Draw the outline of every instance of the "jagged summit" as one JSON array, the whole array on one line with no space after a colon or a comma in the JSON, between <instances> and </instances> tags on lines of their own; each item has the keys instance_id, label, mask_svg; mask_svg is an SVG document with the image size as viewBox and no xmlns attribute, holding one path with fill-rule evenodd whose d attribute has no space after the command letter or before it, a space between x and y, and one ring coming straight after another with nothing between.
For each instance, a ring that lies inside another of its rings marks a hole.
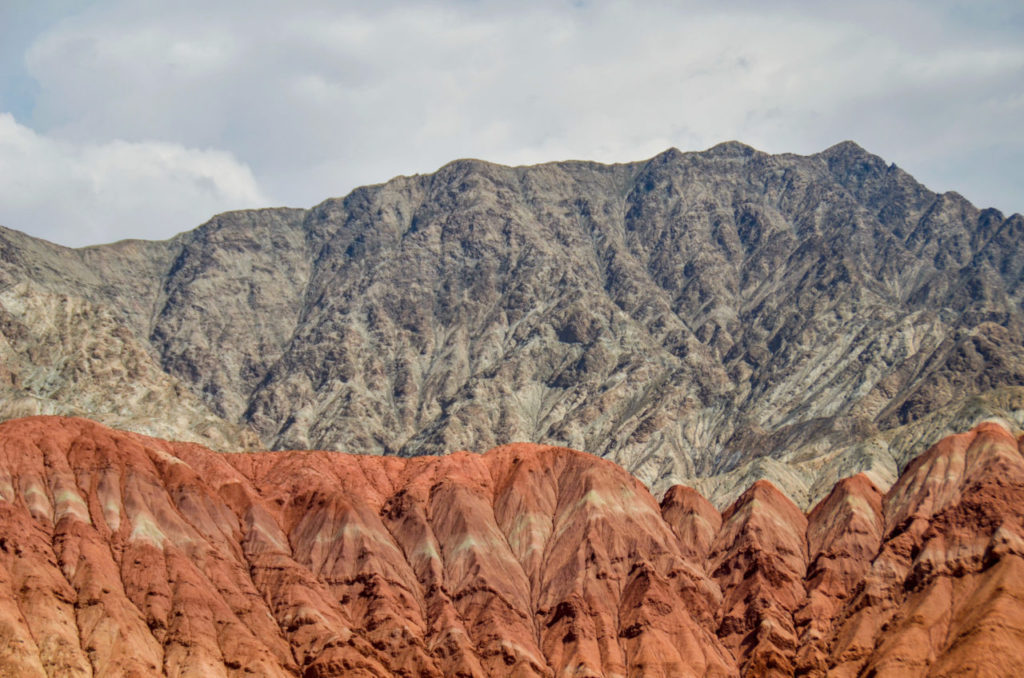
<instances>
[{"instance_id":1,"label":"jagged summit","mask_svg":"<svg viewBox=\"0 0 1024 678\"><path fill-rule=\"evenodd\" d=\"M711 156L748 157L758 154L764 155L762 152L750 146L735 140L730 140L714 145L702 153Z\"/></svg>"},{"instance_id":2,"label":"jagged summit","mask_svg":"<svg viewBox=\"0 0 1024 678\"><path fill-rule=\"evenodd\" d=\"M835 158L839 157L854 158L874 158L879 157L870 153L865 149L854 141L850 140L844 140L833 145L818 154L827 158Z\"/></svg>"},{"instance_id":3,"label":"jagged summit","mask_svg":"<svg viewBox=\"0 0 1024 678\"><path fill-rule=\"evenodd\" d=\"M226 213L172 239L69 250L0 230L0 387L4 417L36 413L86 414L124 427L231 448L231 432L247 431L248 443L274 448L321 448L407 456L528 441L585 449L624 465L660 494L677 482L693 483L722 507L759 478L768 478L803 509L828 492L838 478L865 470L882 486L893 482L901 465L931 442L917 427L922 418L936 417L927 430L942 431L979 395L995 413L1018 418L1024 374L1023 218L1002 216L924 188L909 175L847 142L812 156L764 154L733 141L696 154L670 149L650 160L617 165L571 162L513 168L471 160L456 161L436 172L363 187L307 210L277 209Z\"/></svg>"}]
</instances>

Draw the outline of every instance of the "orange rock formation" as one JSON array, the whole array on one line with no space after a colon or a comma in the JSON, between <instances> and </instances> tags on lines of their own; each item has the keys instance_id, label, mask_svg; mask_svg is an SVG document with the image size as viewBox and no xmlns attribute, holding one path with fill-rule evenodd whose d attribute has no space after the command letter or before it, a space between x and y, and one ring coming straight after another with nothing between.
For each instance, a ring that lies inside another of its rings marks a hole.
<instances>
[{"instance_id":1,"label":"orange rock formation","mask_svg":"<svg viewBox=\"0 0 1024 678\"><path fill-rule=\"evenodd\" d=\"M691 489L672 488L659 506L642 485L614 464L578 451L533 445L508 445L482 455L465 453L408 459L315 452L217 454L200 447L116 431L86 420L38 416L0 424L0 676L531 676L944 675L955 670L976 675L1024 674L1024 463L1020 442L995 423L944 440L916 460L885 496L863 475L842 481L807 517L769 483L757 482L722 515Z\"/></svg>"}]
</instances>

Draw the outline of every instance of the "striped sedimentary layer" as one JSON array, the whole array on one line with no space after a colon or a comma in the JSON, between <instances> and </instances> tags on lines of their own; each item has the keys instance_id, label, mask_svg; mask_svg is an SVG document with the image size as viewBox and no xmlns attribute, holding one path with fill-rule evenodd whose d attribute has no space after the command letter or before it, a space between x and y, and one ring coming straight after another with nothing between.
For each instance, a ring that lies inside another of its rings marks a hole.
<instances>
[{"instance_id":1,"label":"striped sedimentary layer","mask_svg":"<svg viewBox=\"0 0 1024 678\"><path fill-rule=\"evenodd\" d=\"M1024 462L1020 440L996 422L945 439L913 462L885 495L863 474L843 481L807 515L768 482L757 482L722 514L689 487L672 487L659 505L641 483L610 462L564 448L511 444L486 453L405 459L322 452L227 454L117 431L81 418L35 417L0 424L0 674L24 676L372 676L578 676L887 675L940 675L954 670L988 676L1024 672L1017 648L1024 646Z\"/></svg>"}]
</instances>

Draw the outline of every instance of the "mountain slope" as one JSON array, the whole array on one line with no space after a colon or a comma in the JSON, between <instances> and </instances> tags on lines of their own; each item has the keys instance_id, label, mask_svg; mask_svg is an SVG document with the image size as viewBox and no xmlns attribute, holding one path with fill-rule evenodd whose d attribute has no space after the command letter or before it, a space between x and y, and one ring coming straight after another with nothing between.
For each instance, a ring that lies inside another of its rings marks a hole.
<instances>
[{"instance_id":1,"label":"mountain slope","mask_svg":"<svg viewBox=\"0 0 1024 678\"><path fill-rule=\"evenodd\" d=\"M885 485L907 459L889 448L890 432L931 413L961 409L966 398L1024 384L1024 263L1019 246L1024 218L975 208L955 194L934 195L904 172L848 142L812 156L768 155L732 141L698 154L670 150L646 162L618 165L572 162L515 168L462 159L426 176L400 177L309 209L230 213L165 243L127 243L70 251L5 232L1 279L24 280L107 307L140 339L167 373L189 387L224 424L250 427L269 448L319 448L401 455L484 449L515 440L566 445L612 458L660 493L677 482L716 478L712 498L723 506L744 490L751 472L772 480L806 508L843 475L866 469Z\"/></svg>"},{"instance_id":2,"label":"mountain slope","mask_svg":"<svg viewBox=\"0 0 1024 678\"><path fill-rule=\"evenodd\" d=\"M23 676L109 676L552 675L755 676L1014 674L1024 670L1018 649L1024 640L1024 523L1024 442L998 423L985 423L968 433L948 437L919 457L885 495L862 474L841 482L807 517L771 484L759 481L722 514L689 488L673 487L659 506L644 486L615 465L578 451L532 445L510 445L480 455L464 453L411 459L318 452L218 454L197 446L124 433L81 419L34 417L0 424L0 673Z\"/></svg>"}]
</instances>

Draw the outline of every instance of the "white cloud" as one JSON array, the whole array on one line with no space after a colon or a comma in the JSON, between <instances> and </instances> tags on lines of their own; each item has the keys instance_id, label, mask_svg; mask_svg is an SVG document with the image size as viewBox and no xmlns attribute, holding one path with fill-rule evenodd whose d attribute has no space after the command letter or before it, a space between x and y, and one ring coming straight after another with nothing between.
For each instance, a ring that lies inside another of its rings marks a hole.
<instances>
[{"instance_id":1,"label":"white cloud","mask_svg":"<svg viewBox=\"0 0 1024 678\"><path fill-rule=\"evenodd\" d=\"M0 224L31 230L32 234L68 245L77 246L143 235L154 238L167 237L204 221L213 213L267 203L249 169L225 152L190 149L173 143L112 141L101 144L79 144L47 138L18 123L10 114L0 114Z\"/></svg>"},{"instance_id":2,"label":"white cloud","mask_svg":"<svg viewBox=\"0 0 1024 678\"><path fill-rule=\"evenodd\" d=\"M729 138L770 151L815 152L847 137L901 165L937 190L956 189L978 202L1010 210L1024 209L1018 188L1024 178L1024 126L1020 126L1020 92L1024 90L1024 20L1011 2L984 2L968 8L955 2L863 2L849 7L807 2L672 3L439 1L424 3L378 2L208 3L115 1L98 3L39 34L26 54L27 69L38 84L32 118L21 122L67 148L106 147L116 139L144 145L159 139L183 148L223 149L250 168L262 188L280 202L302 206L396 174L430 171L456 157L474 156L505 163L528 163L569 158L622 161L650 156L670 145L697 150ZM985 149L1002 148L994 167Z\"/></svg>"}]
</instances>

